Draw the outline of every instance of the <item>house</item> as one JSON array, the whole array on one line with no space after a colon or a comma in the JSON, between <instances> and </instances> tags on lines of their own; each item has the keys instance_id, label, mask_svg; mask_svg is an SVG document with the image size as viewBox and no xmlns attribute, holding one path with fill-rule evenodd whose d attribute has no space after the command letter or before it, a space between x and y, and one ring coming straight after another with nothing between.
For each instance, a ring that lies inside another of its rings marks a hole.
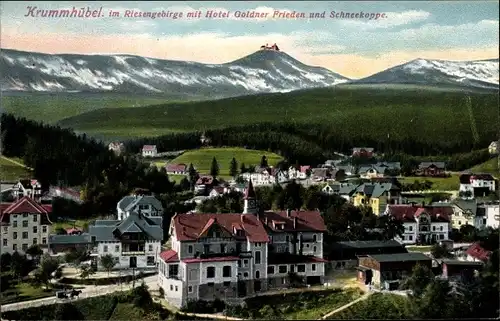
<instances>
[{"instance_id":1,"label":"house","mask_svg":"<svg viewBox=\"0 0 500 321\"><path fill-rule=\"evenodd\" d=\"M498 141L492 141L489 146L488 149L489 153L493 155L496 154L500 153L499 152L498 143L499 145Z\"/></svg>"},{"instance_id":2,"label":"house","mask_svg":"<svg viewBox=\"0 0 500 321\"><path fill-rule=\"evenodd\" d=\"M273 168L272 171L272 175L273 175L275 179L274 178L275 183L282 184L287 182L290 181L289 174L288 176L288 171L284 171L280 169L276 168Z\"/></svg>"},{"instance_id":3,"label":"house","mask_svg":"<svg viewBox=\"0 0 500 321\"><path fill-rule=\"evenodd\" d=\"M338 195L348 201L350 201L351 197L359 185L358 184L344 183L328 183L322 188L322 192L325 194L330 195Z\"/></svg>"},{"instance_id":4,"label":"house","mask_svg":"<svg viewBox=\"0 0 500 321\"><path fill-rule=\"evenodd\" d=\"M453 260L446 259L441 262L442 273L440 277L447 279L451 281L461 281L473 278L483 267L484 263L480 262Z\"/></svg>"},{"instance_id":5,"label":"house","mask_svg":"<svg viewBox=\"0 0 500 321\"><path fill-rule=\"evenodd\" d=\"M395 239L405 244L428 244L449 239L449 233L451 229L451 218L453 215L453 208L450 206L430 206L411 204L400 204L396 205L389 205L383 215L389 215L402 222L405 230L402 238L398 237Z\"/></svg>"},{"instance_id":6,"label":"house","mask_svg":"<svg viewBox=\"0 0 500 321\"><path fill-rule=\"evenodd\" d=\"M52 255L64 254L72 250L86 250L90 252L93 248L90 235L87 233L83 233L79 234L73 234L61 235L53 234L49 235L49 253Z\"/></svg>"},{"instance_id":7,"label":"house","mask_svg":"<svg viewBox=\"0 0 500 321\"><path fill-rule=\"evenodd\" d=\"M167 174L180 175L186 175L188 172L188 166L185 164L181 164L168 164L165 166Z\"/></svg>"},{"instance_id":8,"label":"house","mask_svg":"<svg viewBox=\"0 0 500 321\"><path fill-rule=\"evenodd\" d=\"M125 152L125 147L123 143L119 142L111 142L108 146L108 148L109 150L114 152L117 155L119 155Z\"/></svg>"},{"instance_id":9,"label":"house","mask_svg":"<svg viewBox=\"0 0 500 321\"><path fill-rule=\"evenodd\" d=\"M365 284L373 284L377 288L387 290L397 289L401 280L410 275L411 275L413 268L418 264L428 267L430 270L432 267L432 259L421 253L415 252L411 253L385 254L368 255L363 257L359 257L358 272L358 280L363 282Z\"/></svg>"},{"instance_id":10,"label":"house","mask_svg":"<svg viewBox=\"0 0 500 321\"><path fill-rule=\"evenodd\" d=\"M215 183L214 178L211 176L200 176L197 180L195 184L195 191L197 194L201 194L207 191L213 187Z\"/></svg>"},{"instance_id":11,"label":"house","mask_svg":"<svg viewBox=\"0 0 500 321\"><path fill-rule=\"evenodd\" d=\"M50 230L52 224L48 214L52 212L52 205L43 205L38 203L28 195L26 195L12 203L4 203L0 204L0 222L2 230L1 237L2 238L1 249L1 253L11 253L15 252L24 253L31 245L39 245L41 249L46 251L48 248L48 241Z\"/></svg>"},{"instance_id":12,"label":"house","mask_svg":"<svg viewBox=\"0 0 500 321\"><path fill-rule=\"evenodd\" d=\"M141 213L135 212L131 212L122 220L96 220L89 228L88 234L93 247L93 254L97 259L105 255L112 255L117 263L114 268L121 269L140 268L138 269L156 268L157 258L161 250L161 245L163 238L162 217L148 217ZM98 268L102 267L98 259L97 264Z\"/></svg>"},{"instance_id":13,"label":"house","mask_svg":"<svg viewBox=\"0 0 500 321\"><path fill-rule=\"evenodd\" d=\"M51 186L49 189L49 195L52 197L58 197L68 199L78 203L81 204L83 203L80 192L74 189L70 188L59 187L55 186Z\"/></svg>"},{"instance_id":14,"label":"house","mask_svg":"<svg viewBox=\"0 0 500 321\"><path fill-rule=\"evenodd\" d=\"M495 179L491 174L477 173L475 174L471 174L470 178L470 182L471 182L473 188L477 189L478 188L485 188L491 192L494 192L496 189Z\"/></svg>"},{"instance_id":15,"label":"house","mask_svg":"<svg viewBox=\"0 0 500 321\"><path fill-rule=\"evenodd\" d=\"M26 196L31 198L38 202L40 202L42 195L42 187L39 181L35 179L22 179L17 182L13 187L12 192L15 199L20 199Z\"/></svg>"},{"instance_id":16,"label":"house","mask_svg":"<svg viewBox=\"0 0 500 321\"><path fill-rule=\"evenodd\" d=\"M329 261L332 265L332 269L350 269L358 266L358 257L374 254L384 254L407 253L407 251L404 244L394 240L384 241L372 240L374 241L347 241L335 242L328 254Z\"/></svg>"},{"instance_id":17,"label":"house","mask_svg":"<svg viewBox=\"0 0 500 321\"><path fill-rule=\"evenodd\" d=\"M483 227L499 228L500 214L500 204L497 200L496 202L480 203L477 209L478 216L482 217L484 226Z\"/></svg>"},{"instance_id":18,"label":"house","mask_svg":"<svg viewBox=\"0 0 500 321\"><path fill-rule=\"evenodd\" d=\"M306 179L311 171L311 166L301 166L298 168L297 168L294 166L290 166L290 167L288 170L288 175L289 179Z\"/></svg>"},{"instance_id":19,"label":"house","mask_svg":"<svg viewBox=\"0 0 500 321\"><path fill-rule=\"evenodd\" d=\"M209 196L196 196L184 202L185 205L191 204L192 203L196 203L194 204L199 205L201 204L208 199L209 199Z\"/></svg>"},{"instance_id":20,"label":"house","mask_svg":"<svg viewBox=\"0 0 500 321\"><path fill-rule=\"evenodd\" d=\"M361 179L362 178L369 179L379 177L384 177L384 172L385 174L386 167L382 167L375 165L366 165L364 166L360 166L359 170L358 168L358 173Z\"/></svg>"},{"instance_id":21,"label":"house","mask_svg":"<svg viewBox=\"0 0 500 321\"><path fill-rule=\"evenodd\" d=\"M464 225L469 225L477 227L479 222L476 220L480 219L482 223L482 217L478 217L477 213L478 205L477 200L473 199L461 199L457 198L451 202L448 206L452 206L453 210L452 223L452 227L456 229L460 229Z\"/></svg>"},{"instance_id":22,"label":"house","mask_svg":"<svg viewBox=\"0 0 500 321\"><path fill-rule=\"evenodd\" d=\"M145 157L157 157L158 154L157 147L156 145L144 145L142 149L142 156Z\"/></svg>"},{"instance_id":23,"label":"house","mask_svg":"<svg viewBox=\"0 0 500 321\"><path fill-rule=\"evenodd\" d=\"M491 174L480 174L464 173L459 176L460 183L459 192L460 197L464 199L471 199L482 194L487 194L495 191L496 187L495 180Z\"/></svg>"},{"instance_id":24,"label":"house","mask_svg":"<svg viewBox=\"0 0 500 321\"><path fill-rule=\"evenodd\" d=\"M210 197L208 198L215 198L229 193L233 191L230 187L219 186L215 186L210 192L208 196Z\"/></svg>"},{"instance_id":25,"label":"house","mask_svg":"<svg viewBox=\"0 0 500 321\"><path fill-rule=\"evenodd\" d=\"M312 179L318 181L323 181L327 180L330 176L330 172L329 169L325 168L314 168L310 170Z\"/></svg>"},{"instance_id":26,"label":"house","mask_svg":"<svg viewBox=\"0 0 500 321\"><path fill-rule=\"evenodd\" d=\"M157 217L162 218L164 209L160 201L153 196L147 195L130 195L122 198L117 204L117 214L118 220L123 220L127 218L132 212L137 212L142 214L148 217Z\"/></svg>"},{"instance_id":27,"label":"house","mask_svg":"<svg viewBox=\"0 0 500 321\"><path fill-rule=\"evenodd\" d=\"M65 229L65 230L68 236L69 235L80 235L84 232L81 229L73 227L74 228L69 228Z\"/></svg>"},{"instance_id":28,"label":"house","mask_svg":"<svg viewBox=\"0 0 500 321\"><path fill-rule=\"evenodd\" d=\"M305 284L321 284L324 276L323 237L326 227L319 212L299 211L267 212L259 212L256 206L255 192L250 181L244 197L244 213L232 214L178 214L173 217L170 225L171 249L160 254L158 281L159 285L164 291L165 297L171 304L179 307L185 305L188 300L213 300L217 298L228 301L249 296L269 290L287 287L293 281L288 275L292 273Z\"/></svg>"},{"instance_id":29,"label":"house","mask_svg":"<svg viewBox=\"0 0 500 321\"><path fill-rule=\"evenodd\" d=\"M374 148L358 147L357 148L353 148L352 156L357 157L366 158L370 158L374 156Z\"/></svg>"},{"instance_id":30,"label":"house","mask_svg":"<svg viewBox=\"0 0 500 321\"><path fill-rule=\"evenodd\" d=\"M396 184L390 183L364 183L357 187L352 196L353 204L356 206L367 206L371 207L374 214L379 215L384 212L388 204L402 204L401 190Z\"/></svg>"},{"instance_id":31,"label":"house","mask_svg":"<svg viewBox=\"0 0 500 321\"><path fill-rule=\"evenodd\" d=\"M467 261L478 262L487 262L490 257L492 252L485 249L482 246L479 242L476 242L471 245L466 251L467 259Z\"/></svg>"},{"instance_id":32,"label":"house","mask_svg":"<svg viewBox=\"0 0 500 321\"><path fill-rule=\"evenodd\" d=\"M244 173L241 175L246 182L247 180L247 182L251 180L255 186L261 186L272 185L276 183L276 177L272 175L272 169L270 168L262 168L258 167L260 168L256 168L254 173Z\"/></svg>"},{"instance_id":33,"label":"house","mask_svg":"<svg viewBox=\"0 0 500 321\"><path fill-rule=\"evenodd\" d=\"M416 175L420 176L431 177L440 177L445 176L445 172L446 164L443 162L421 162L418 166L416 173Z\"/></svg>"}]
</instances>

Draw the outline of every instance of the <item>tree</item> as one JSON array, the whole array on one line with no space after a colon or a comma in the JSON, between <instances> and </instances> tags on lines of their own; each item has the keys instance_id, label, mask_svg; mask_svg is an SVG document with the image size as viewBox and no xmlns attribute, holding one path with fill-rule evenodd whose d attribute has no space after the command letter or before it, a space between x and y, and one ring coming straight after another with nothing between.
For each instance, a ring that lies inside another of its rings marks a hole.
<instances>
[{"instance_id":1,"label":"tree","mask_svg":"<svg viewBox=\"0 0 500 321\"><path fill-rule=\"evenodd\" d=\"M27 262L25 256L20 255L16 250L11 256L10 264L10 268L14 276L15 277L19 279L22 275L23 274L24 266Z\"/></svg>"},{"instance_id":2,"label":"tree","mask_svg":"<svg viewBox=\"0 0 500 321\"><path fill-rule=\"evenodd\" d=\"M446 247L439 244L434 244L431 249L431 255L436 259L445 258L449 259L454 258L454 256Z\"/></svg>"},{"instance_id":3,"label":"tree","mask_svg":"<svg viewBox=\"0 0 500 321\"><path fill-rule=\"evenodd\" d=\"M48 255L47 255L42 258L41 263L39 267L36 271L34 276L36 280L37 280L42 284L44 284L48 289L50 281L53 277L53 273L56 271L59 266L59 264L57 260L52 258Z\"/></svg>"},{"instance_id":4,"label":"tree","mask_svg":"<svg viewBox=\"0 0 500 321\"><path fill-rule=\"evenodd\" d=\"M231 161L230 166L229 174L234 178L238 175L238 164L235 158L233 157Z\"/></svg>"},{"instance_id":5,"label":"tree","mask_svg":"<svg viewBox=\"0 0 500 321\"><path fill-rule=\"evenodd\" d=\"M67 233L65 229L61 227L59 227L55 229L55 233L58 235L66 235Z\"/></svg>"},{"instance_id":6,"label":"tree","mask_svg":"<svg viewBox=\"0 0 500 321\"><path fill-rule=\"evenodd\" d=\"M188 178L187 177L183 177L179 183L181 190L190 190L192 185L192 184Z\"/></svg>"},{"instance_id":7,"label":"tree","mask_svg":"<svg viewBox=\"0 0 500 321\"><path fill-rule=\"evenodd\" d=\"M83 320L84 318L83 314L80 312L78 308L71 303L58 303L60 304L56 304L54 312L54 320Z\"/></svg>"},{"instance_id":8,"label":"tree","mask_svg":"<svg viewBox=\"0 0 500 321\"><path fill-rule=\"evenodd\" d=\"M89 278L89 277L95 273L94 269L89 265L85 264L86 265L82 265L80 269L80 278L85 279Z\"/></svg>"},{"instance_id":9,"label":"tree","mask_svg":"<svg viewBox=\"0 0 500 321\"><path fill-rule=\"evenodd\" d=\"M421 264L416 264L412 270L412 272L409 277L404 280L401 285L401 289L410 290L411 292L411 297L418 298L422 296L427 286L434 280L434 276L431 270L425 266Z\"/></svg>"},{"instance_id":10,"label":"tree","mask_svg":"<svg viewBox=\"0 0 500 321\"><path fill-rule=\"evenodd\" d=\"M66 253L64 258L66 263L74 264L74 265L78 266L82 262L88 259L90 257L89 256L88 252L84 249L78 249L72 248Z\"/></svg>"},{"instance_id":11,"label":"tree","mask_svg":"<svg viewBox=\"0 0 500 321\"><path fill-rule=\"evenodd\" d=\"M260 165L261 168L266 168L268 167L268 163L267 158L264 154L261 158Z\"/></svg>"},{"instance_id":12,"label":"tree","mask_svg":"<svg viewBox=\"0 0 500 321\"><path fill-rule=\"evenodd\" d=\"M340 170L336 171L335 176L335 180L337 181L341 181L345 180L346 176L345 170L343 169L338 169Z\"/></svg>"},{"instance_id":13,"label":"tree","mask_svg":"<svg viewBox=\"0 0 500 321\"><path fill-rule=\"evenodd\" d=\"M240 173L242 174L247 172L247 169L244 163L241 163L240 169Z\"/></svg>"},{"instance_id":14,"label":"tree","mask_svg":"<svg viewBox=\"0 0 500 321\"><path fill-rule=\"evenodd\" d=\"M404 227L403 223L399 220L395 219L392 215L383 215L378 217L377 227L382 229L381 239L386 240L391 240L397 237L401 237L404 232Z\"/></svg>"},{"instance_id":15,"label":"tree","mask_svg":"<svg viewBox=\"0 0 500 321\"><path fill-rule=\"evenodd\" d=\"M36 260L40 259L39 258L43 253L43 252L39 246L35 244L31 246L26 250L26 254L30 256L32 259Z\"/></svg>"},{"instance_id":16,"label":"tree","mask_svg":"<svg viewBox=\"0 0 500 321\"><path fill-rule=\"evenodd\" d=\"M213 157L210 170L210 175L215 179L219 174L220 169L217 161L215 157Z\"/></svg>"},{"instance_id":17,"label":"tree","mask_svg":"<svg viewBox=\"0 0 500 321\"><path fill-rule=\"evenodd\" d=\"M100 258L100 262L103 268L108 272L108 276L111 271L116 264L116 262L113 256L109 254L105 255Z\"/></svg>"},{"instance_id":18,"label":"tree","mask_svg":"<svg viewBox=\"0 0 500 321\"><path fill-rule=\"evenodd\" d=\"M188 173L189 181L191 185L191 189L194 189L195 184L199 176L192 163L191 162L188 169Z\"/></svg>"}]
</instances>

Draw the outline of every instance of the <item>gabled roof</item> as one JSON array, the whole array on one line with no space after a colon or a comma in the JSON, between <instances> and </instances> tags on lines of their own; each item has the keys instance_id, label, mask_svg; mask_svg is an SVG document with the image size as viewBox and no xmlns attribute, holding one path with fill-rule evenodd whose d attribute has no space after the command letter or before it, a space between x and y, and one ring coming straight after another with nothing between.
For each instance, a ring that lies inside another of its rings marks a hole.
<instances>
[{"instance_id":1,"label":"gabled roof","mask_svg":"<svg viewBox=\"0 0 500 321\"><path fill-rule=\"evenodd\" d=\"M430 167L435 167L439 169L445 169L445 162L421 162L418 167L420 168L418 169L426 169Z\"/></svg>"},{"instance_id":2,"label":"gabled roof","mask_svg":"<svg viewBox=\"0 0 500 321\"><path fill-rule=\"evenodd\" d=\"M159 255L162 260L166 262L164 263L172 263L179 262L179 260L178 253L175 251L171 249L170 250L162 251Z\"/></svg>"},{"instance_id":3,"label":"gabled roof","mask_svg":"<svg viewBox=\"0 0 500 321\"><path fill-rule=\"evenodd\" d=\"M172 219L172 224L175 229L176 236L179 241L196 241L202 234L207 225L207 224L216 222L221 227L230 232L233 237L246 239L252 242L269 242L269 237L262 223L254 215L246 214L218 214L200 213L195 215L189 214L177 214ZM233 229L233 224L239 224L244 232L242 236L235 235Z\"/></svg>"},{"instance_id":4,"label":"gabled roof","mask_svg":"<svg viewBox=\"0 0 500 321\"><path fill-rule=\"evenodd\" d=\"M275 212L273 211L267 211L269 212L264 212L263 217L264 223L270 230L277 231L287 231L310 232L327 232L326 226L322 217L319 211L291 211L289 218L286 211ZM284 229L276 230L273 222L284 222ZM297 219L296 223L296 227L294 229L294 221L295 217Z\"/></svg>"},{"instance_id":5,"label":"gabled roof","mask_svg":"<svg viewBox=\"0 0 500 321\"><path fill-rule=\"evenodd\" d=\"M356 193L362 193L367 196L376 198L381 196L386 192L393 190L399 190L399 188L395 185L391 183L364 183L356 188Z\"/></svg>"},{"instance_id":6,"label":"gabled roof","mask_svg":"<svg viewBox=\"0 0 500 321\"><path fill-rule=\"evenodd\" d=\"M197 185L210 185L214 183L213 177L209 176L200 176L196 182Z\"/></svg>"},{"instance_id":7,"label":"gabled roof","mask_svg":"<svg viewBox=\"0 0 500 321\"><path fill-rule=\"evenodd\" d=\"M142 149L143 151L146 150L155 150L157 149L156 145L144 145Z\"/></svg>"},{"instance_id":8,"label":"gabled roof","mask_svg":"<svg viewBox=\"0 0 500 321\"><path fill-rule=\"evenodd\" d=\"M480 173L476 174L472 174L471 179L472 180L478 180L493 181L495 180L493 176L491 174L485 173Z\"/></svg>"},{"instance_id":9,"label":"gabled roof","mask_svg":"<svg viewBox=\"0 0 500 321\"><path fill-rule=\"evenodd\" d=\"M126 196L119 201L117 206L121 211L127 212L134 209L135 205L152 205L155 209L159 210L163 210L163 207L160 201L153 196L149 195L129 195L131 196Z\"/></svg>"},{"instance_id":10,"label":"gabled roof","mask_svg":"<svg viewBox=\"0 0 500 321\"><path fill-rule=\"evenodd\" d=\"M397 205L388 205L388 215L392 216L398 220L405 222L415 222L415 219L420 215L424 213L428 214L433 222L450 222L451 218L453 214L453 208L450 206L426 206L407 204L399 204Z\"/></svg>"},{"instance_id":11,"label":"gabled roof","mask_svg":"<svg viewBox=\"0 0 500 321\"><path fill-rule=\"evenodd\" d=\"M11 203L2 203L0 208L2 217L1 215L0 221L5 223L9 221L8 216L14 214L26 214L24 213L33 214L41 214L42 219L45 224L52 224L47 214L52 211L52 206L47 206L39 204L31 198L26 195L15 202Z\"/></svg>"},{"instance_id":12,"label":"gabled roof","mask_svg":"<svg viewBox=\"0 0 500 321\"><path fill-rule=\"evenodd\" d=\"M252 181L250 178L247 188L245 189L244 198L244 199L255 198L256 196Z\"/></svg>"},{"instance_id":13,"label":"gabled roof","mask_svg":"<svg viewBox=\"0 0 500 321\"><path fill-rule=\"evenodd\" d=\"M186 164L169 164L165 166L167 172L183 172L187 171L188 168Z\"/></svg>"},{"instance_id":14,"label":"gabled roof","mask_svg":"<svg viewBox=\"0 0 500 321\"><path fill-rule=\"evenodd\" d=\"M477 243L474 243L467 249L466 254L470 256L479 260L483 261L483 262L488 260L492 252L485 249L481 246L479 242L475 242Z\"/></svg>"},{"instance_id":15,"label":"gabled roof","mask_svg":"<svg viewBox=\"0 0 500 321\"><path fill-rule=\"evenodd\" d=\"M387 254L383 254L369 255L368 256L372 258L376 261L381 263L384 262L396 262L427 261L431 261L432 259L422 253L414 252L410 252L408 253Z\"/></svg>"},{"instance_id":16,"label":"gabled roof","mask_svg":"<svg viewBox=\"0 0 500 321\"><path fill-rule=\"evenodd\" d=\"M149 218L141 214L132 211L129 216L122 221L118 220L96 220L93 225L89 226L89 233L91 237L95 237L96 241L117 241L118 239L117 235L120 235L124 233L144 233L151 239L160 241L163 240L162 217Z\"/></svg>"}]
</instances>

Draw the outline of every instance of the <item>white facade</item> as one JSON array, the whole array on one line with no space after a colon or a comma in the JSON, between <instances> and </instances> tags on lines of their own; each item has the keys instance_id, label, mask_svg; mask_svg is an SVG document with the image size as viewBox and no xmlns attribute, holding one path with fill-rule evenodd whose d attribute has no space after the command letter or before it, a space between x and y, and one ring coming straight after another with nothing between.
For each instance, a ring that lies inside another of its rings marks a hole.
<instances>
[{"instance_id":1,"label":"white facade","mask_svg":"<svg viewBox=\"0 0 500 321\"><path fill-rule=\"evenodd\" d=\"M490 154L498 154L498 142L496 141L492 141L489 146L488 149Z\"/></svg>"},{"instance_id":2,"label":"white facade","mask_svg":"<svg viewBox=\"0 0 500 321\"><path fill-rule=\"evenodd\" d=\"M158 154L156 145L145 145L142 150L142 156L145 157L157 157Z\"/></svg>"},{"instance_id":3,"label":"white facade","mask_svg":"<svg viewBox=\"0 0 500 321\"><path fill-rule=\"evenodd\" d=\"M36 180L22 180L24 181L20 181L14 185L12 190L13 196L17 199L19 199L25 196L29 197L33 199L39 199L41 196L42 192L41 188L41 184Z\"/></svg>"},{"instance_id":4,"label":"white facade","mask_svg":"<svg viewBox=\"0 0 500 321\"><path fill-rule=\"evenodd\" d=\"M118 220L123 220L130 216L132 212L136 212L148 217L161 217L163 214L163 208L160 201L153 196L133 195L135 196L127 196L118 202L117 207L117 214Z\"/></svg>"},{"instance_id":5,"label":"white facade","mask_svg":"<svg viewBox=\"0 0 500 321\"><path fill-rule=\"evenodd\" d=\"M156 264L158 259L158 255L161 250L161 241L146 241L143 247L135 248L132 250L129 244L120 242L97 242L97 246L94 253L101 257L107 255L111 255L115 258L116 262L114 269L128 269L132 268L145 269L149 268L152 269L156 268ZM101 268L100 260L98 260L98 267Z\"/></svg>"},{"instance_id":6,"label":"white facade","mask_svg":"<svg viewBox=\"0 0 500 321\"><path fill-rule=\"evenodd\" d=\"M431 239L436 241L449 240L450 224L447 222L431 222L430 226L430 230L426 234ZM402 238L398 237L394 239L404 244L415 244L418 238L420 225L417 220L416 222L404 222L403 225L405 229L404 233Z\"/></svg>"},{"instance_id":7,"label":"white facade","mask_svg":"<svg viewBox=\"0 0 500 321\"><path fill-rule=\"evenodd\" d=\"M472 178L471 180L471 184L473 188L487 188L491 191L495 191L495 181L493 178L492 180L488 179L476 179Z\"/></svg>"},{"instance_id":8,"label":"white facade","mask_svg":"<svg viewBox=\"0 0 500 321\"><path fill-rule=\"evenodd\" d=\"M241 175L246 181L250 181L251 180L254 185L255 186L259 186L272 185L276 183L276 178L268 173L266 170L265 172L259 173L244 173Z\"/></svg>"},{"instance_id":9,"label":"white facade","mask_svg":"<svg viewBox=\"0 0 500 321\"><path fill-rule=\"evenodd\" d=\"M486 227L499 228L500 214L500 204L493 204L489 205L481 205L485 207L485 211Z\"/></svg>"},{"instance_id":10,"label":"white facade","mask_svg":"<svg viewBox=\"0 0 500 321\"><path fill-rule=\"evenodd\" d=\"M289 179L293 180L294 179L306 179L307 177L307 173L305 172L303 172L293 166L290 166L288 170L288 175Z\"/></svg>"}]
</instances>

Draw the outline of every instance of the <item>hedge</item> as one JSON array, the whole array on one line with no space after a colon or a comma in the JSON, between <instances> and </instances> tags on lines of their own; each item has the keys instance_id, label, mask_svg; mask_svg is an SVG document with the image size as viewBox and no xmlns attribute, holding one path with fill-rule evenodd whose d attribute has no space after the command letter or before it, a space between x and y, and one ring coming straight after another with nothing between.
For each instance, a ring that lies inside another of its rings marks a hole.
<instances>
[{"instance_id":1,"label":"hedge","mask_svg":"<svg viewBox=\"0 0 500 321\"><path fill-rule=\"evenodd\" d=\"M139 278L148 277L156 274L156 272L150 272L146 273L141 273L134 275L136 276L128 275L118 277L114 277L94 279L69 278L64 277L57 281L61 284L85 285L112 285L120 283L128 283Z\"/></svg>"}]
</instances>

